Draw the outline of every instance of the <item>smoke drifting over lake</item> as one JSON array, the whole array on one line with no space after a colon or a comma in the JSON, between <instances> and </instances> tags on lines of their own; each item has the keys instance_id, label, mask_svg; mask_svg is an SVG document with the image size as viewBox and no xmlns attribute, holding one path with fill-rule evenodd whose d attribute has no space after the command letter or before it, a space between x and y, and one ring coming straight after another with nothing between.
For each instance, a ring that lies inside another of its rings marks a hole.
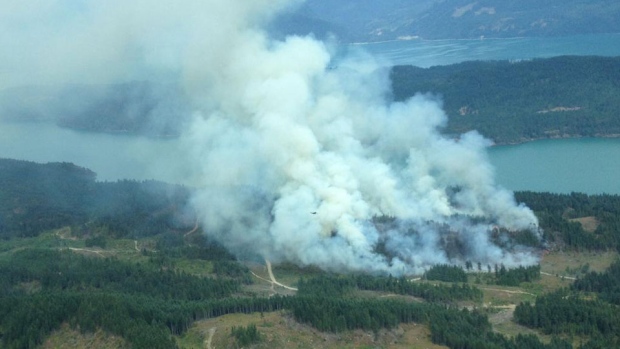
<instances>
[{"instance_id":1,"label":"smoke drifting over lake","mask_svg":"<svg viewBox=\"0 0 620 349\"><path fill-rule=\"evenodd\" d=\"M200 181L193 202L205 231L241 256L254 256L335 270L401 274L417 272L434 263L462 263L467 260L485 263L528 264L536 260L526 249L512 246L499 231L531 230L538 235L536 218L528 208L516 204L512 193L497 186L485 152L488 141L473 131L452 140L439 132L447 120L438 99L420 94L403 103L391 103L388 71L362 53L335 60L333 47L312 37L292 37L274 41L261 28L279 12L296 5L294 1L244 1L240 0L180 1L106 1L97 5L78 0L61 2L41 1L36 12L49 20L28 29L42 35L38 46L22 48L21 55L40 57L25 61L22 78L8 72L8 83L36 78L30 74L41 70L44 82L55 83L111 83L149 78L175 84L186 93L193 113L180 139ZM25 5L5 5L0 21L8 19L36 23ZM1 40L19 46L16 38L3 36ZM70 20L59 22L65 10ZM43 65L41 56L53 58ZM50 33L45 26L56 29Z\"/></svg>"}]
</instances>

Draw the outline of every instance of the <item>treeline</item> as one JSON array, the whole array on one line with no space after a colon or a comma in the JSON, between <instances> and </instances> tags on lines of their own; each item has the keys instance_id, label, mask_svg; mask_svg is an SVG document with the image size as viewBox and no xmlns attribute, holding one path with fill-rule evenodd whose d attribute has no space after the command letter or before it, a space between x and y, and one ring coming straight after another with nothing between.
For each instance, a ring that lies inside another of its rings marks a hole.
<instances>
[{"instance_id":1,"label":"treeline","mask_svg":"<svg viewBox=\"0 0 620 349\"><path fill-rule=\"evenodd\" d=\"M548 345L542 344L536 336L518 336L512 340L493 332L487 316L477 311L461 310L432 304L420 303L409 303L401 301L387 300L338 299L326 298L322 299L306 298L300 298L295 303L293 314L298 321L309 324L322 331L338 332L355 329L362 329L376 331L382 328L392 328L401 323L408 323L415 322L430 325L432 341L437 344L445 345L451 348L572 348L566 342L554 340Z\"/></svg>"},{"instance_id":2,"label":"treeline","mask_svg":"<svg viewBox=\"0 0 620 349\"><path fill-rule=\"evenodd\" d=\"M410 66L397 66L392 69L391 76L394 100L402 101L418 93L430 93L441 96L449 120L445 133L460 134L474 129L499 144L512 143L542 138L617 135L620 131L620 57L602 57L562 56L550 58L516 62L500 61L478 61L426 68Z\"/></svg>"},{"instance_id":3,"label":"treeline","mask_svg":"<svg viewBox=\"0 0 620 349\"><path fill-rule=\"evenodd\" d=\"M39 164L21 160L0 159L0 239L35 236L44 231L71 225L73 233L92 237L101 235L115 237L139 237L150 236L166 232L190 229L196 219L184 211L189 195L189 190L185 187L153 181L140 181L97 182L95 173L87 169L68 163L57 163Z\"/></svg>"},{"instance_id":4,"label":"treeline","mask_svg":"<svg viewBox=\"0 0 620 349\"><path fill-rule=\"evenodd\" d=\"M478 301L482 301L482 293L478 288L467 285L469 284L435 285L430 283L420 282L412 282L403 277L397 278L392 277L361 275L340 275L320 274L322 275L306 280L301 278L298 285L299 290L297 295L301 297L310 296L314 297L333 298L348 297L352 295L355 290L377 291L418 297L434 303L452 303L465 300Z\"/></svg>"},{"instance_id":5,"label":"treeline","mask_svg":"<svg viewBox=\"0 0 620 349\"><path fill-rule=\"evenodd\" d=\"M516 268L507 269L502 265L495 270L495 281L497 285L509 286L519 286L523 282L531 282L540 279L540 265L536 265L527 267L520 266Z\"/></svg>"},{"instance_id":6,"label":"treeline","mask_svg":"<svg viewBox=\"0 0 620 349\"><path fill-rule=\"evenodd\" d=\"M86 220L86 213L84 209L94 188L96 174L88 169L82 168L69 163L51 163L44 165L36 164L32 162L6 159L0 159L0 237L7 238L18 236L34 236L43 230L69 225Z\"/></svg>"},{"instance_id":7,"label":"treeline","mask_svg":"<svg viewBox=\"0 0 620 349\"><path fill-rule=\"evenodd\" d=\"M89 292L69 291L56 291L17 296L0 296L0 320L2 338L0 339L3 348L34 348L40 345L48 334L65 322L83 332L93 332L98 328L123 337L135 348L177 348L172 335L182 334L197 320L234 313L268 312L282 309L290 303L289 299L276 296L269 298L240 298L208 299L196 301L180 300L165 300L161 298L114 292L93 291Z\"/></svg>"},{"instance_id":8,"label":"treeline","mask_svg":"<svg viewBox=\"0 0 620 349\"><path fill-rule=\"evenodd\" d=\"M616 232L620 231L620 195L588 195L580 193L561 194L549 193L539 193L526 191L514 193L516 200L525 204L533 210L539 219L539 223L544 233L544 238L547 242L560 244L568 248L578 250L595 250L620 249L620 235ZM589 217L594 219L597 224L593 232L585 231L582 224L571 219Z\"/></svg>"},{"instance_id":9,"label":"treeline","mask_svg":"<svg viewBox=\"0 0 620 349\"><path fill-rule=\"evenodd\" d=\"M261 335L257 329L256 325L252 324L245 327L239 327L233 326L231 329L231 336L235 338L236 342L236 348L244 347L248 347L247 346L261 341Z\"/></svg>"},{"instance_id":10,"label":"treeline","mask_svg":"<svg viewBox=\"0 0 620 349\"><path fill-rule=\"evenodd\" d=\"M245 284L252 284L253 280L249 268L239 263L233 261L225 260L217 260L213 262L213 271L215 275L221 278L229 278L241 280Z\"/></svg>"},{"instance_id":11,"label":"treeline","mask_svg":"<svg viewBox=\"0 0 620 349\"><path fill-rule=\"evenodd\" d=\"M168 232L158 235L156 239L155 251L143 250L142 254L148 256L157 261L162 266L171 266L174 260L183 259L188 259L192 260L197 259L224 263L230 261L234 261L235 257L219 243L212 239L209 239L200 229L188 236L175 232Z\"/></svg>"},{"instance_id":12,"label":"treeline","mask_svg":"<svg viewBox=\"0 0 620 349\"><path fill-rule=\"evenodd\" d=\"M502 264L498 265L494 264L494 274L491 274L491 266L487 265L488 272L482 275L488 284L493 284L507 286L518 286L524 282L531 282L540 279L540 265L535 265L526 267L522 266L509 269ZM422 277L428 280L432 280L448 282L459 282L466 283L468 280L467 274L462 267L455 265L439 264L431 267ZM477 283L481 283L481 277L482 265L478 262L478 272L480 273L475 274ZM471 262L466 262L466 268L471 271L473 267Z\"/></svg>"},{"instance_id":13,"label":"treeline","mask_svg":"<svg viewBox=\"0 0 620 349\"><path fill-rule=\"evenodd\" d=\"M67 251L27 249L3 256L0 262L0 340L3 348L33 348L41 344L48 334L65 322L84 332L93 331L100 328L126 338L135 348L175 348L172 335L181 333L188 329L195 320L239 312L244 313L279 310L285 306L285 299L276 296L268 299L234 297L240 290L240 282L231 278L213 278L199 277L146 264L128 263L113 259L90 258Z\"/></svg>"},{"instance_id":14,"label":"treeline","mask_svg":"<svg viewBox=\"0 0 620 349\"><path fill-rule=\"evenodd\" d=\"M392 328L401 323L415 322L430 325L432 342L455 348L572 348L566 342L555 340L545 346L534 336L517 336L513 340L492 332L487 316L478 311L460 310L435 304L417 303L389 300L311 297L231 298L219 300L185 301L165 301L158 298L116 293L66 291L19 296L4 296L0 298L0 322L2 326L2 346L8 348L36 348L44 339L47 334L66 322L84 332L93 331L98 328L123 337L136 348L176 348L172 335L183 333L195 320L235 313L265 312L288 309L299 322L307 323L320 330L334 332L356 329L378 330L382 328Z\"/></svg>"},{"instance_id":15,"label":"treeline","mask_svg":"<svg viewBox=\"0 0 620 349\"><path fill-rule=\"evenodd\" d=\"M500 349L571 349L572 345L566 341L554 336L548 344L542 343L537 336L532 334L528 335L519 334L511 338L502 335L493 331L487 317L476 311L469 311L465 309L458 311L448 309L444 311L434 311L429 317L429 322L431 333L431 339L434 343L448 346L450 348L479 349L477 348Z\"/></svg>"},{"instance_id":16,"label":"treeline","mask_svg":"<svg viewBox=\"0 0 620 349\"><path fill-rule=\"evenodd\" d=\"M239 291L241 285L237 281L230 279L201 278L178 271L158 269L147 264L132 264L109 258L103 259L86 257L69 251L62 251L30 249L14 252L8 260L0 262L0 288L3 294L19 294L21 283L35 283L42 291L95 290L136 294L174 300L193 300L226 298Z\"/></svg>"},{"instance_id":17,"label":"treeline","mask_svg":"<svg viewBox=\"0 0 620 349\"><path fill-rule=\"evenodd\" d=\"M602 301L581 299L579 295L571 294L565 290L537 297L535 304L523 303L517 306L514 313L515 320L520 324L530 327L539 328L546 334L550 334L591 335L599 334L611 338L620 336L620 315L616 307Z\"/></svg>"},{"instance_id":18,"label":"treeline","mask_svg":"<svg viewBox=\"0 0 620 349\"><path fill-rule=\"evenodd\" d=\"M310 325L322 331L339 332L356 329L376 331L382 328L395 328L398 324L415 322L428 325L431 330L431 338L434 343L454 348L564 348L573 348L569 343L555 338L548 344L543 343L534 335L525 336L521 335L511 338L494 333L486 315L478 310L471 311L465 308L460 310L456 307L437 302L429 303L412 302L390 299L370 299L351 296L354 289L385 290L400 294L410 294L406 292L398 292L393 290L405 289L412 285L427 285L439 289L451 289L458 286L433 285L428 283L411 282L401 278L377 278L369 276L348 276L342 277L331 275L300 281L298 294L290 304L292 314L296 320ZM475 288L468 288L477 292L481 292Z\"/></svg>"},{"instance_id":19,"label":"treeline","mask_svg":"<svg viewBox=\"0 0 620 349\"><path fill-rule=\"evenodd\" d=\"M546 334L570 336L587 336L590 340L580 348L615 348L620 347L620 313L617 308L620 303L620 261L615 261L606 271L601 273L591 272L573 282L569 289L563 289L538 297L533 305L529 302L519 304L515 309L514 318L516 322L525 326L542 330Z\"/></svg>"},{"instance_id":20,"label":"treeline","mask_svg":"<svg viewBox=\"0 0 620 349\"><path fill-rule=\"evenodd\" d=\"M124 337L134 348L176 348L173 336L183 333L197 320L233 313L246 313L288 310L297 321L309 324L320 330L335 332L357 329L377 331L382 328L393 328L401 323L415 322L430 325L433 342L455 348L566 348L565 343L557 341L545 346L534 337L519 336L512 339L493 333L486 315L479 311L460 310L451 304L459 300L481 301L481 291L466 284L436 285L399 278L362 275L323 275L299 282L299 292L296 296L263 298L242 296L238 293L240 282L226 278L202 278L148 265L134 264L111 259L97 259L84 257L69 251L25 250L4 255L0 263L0 339L2 348L35 348L43 342L47 335L65 323L86 333L100 329ZM384 299L372 299L356 294L356 290L373 290L420 297L430 301L426 303L406 300ZM241 337L256 338L250 328L237 331Z\"/></svg>"},{"instance_id":21,"label":"treeline","mask_svg":"<svg viewBox=\"0 0 620 349\"><path fill-rule=\"evenodd\" d=\"M467 275L462 267L456 266L454 265L441 264L432 266L423 276L428 280L433 280L449 282L460 282L467 283Z\"/></svg>"},{"instance_id":22,"label":"treeline","mask_svg":"<svg viewBox=\"0 0 620 349\"><path fill-rule=\"evenodd\" d=\"M615 261L604 273L591 272L587 274L582 278L577 280L572 284L571 289L574 290L588 292L593 292L597 293L599 298L613 304L620 306L620 261Z\"/></svg>"}]
</instances>

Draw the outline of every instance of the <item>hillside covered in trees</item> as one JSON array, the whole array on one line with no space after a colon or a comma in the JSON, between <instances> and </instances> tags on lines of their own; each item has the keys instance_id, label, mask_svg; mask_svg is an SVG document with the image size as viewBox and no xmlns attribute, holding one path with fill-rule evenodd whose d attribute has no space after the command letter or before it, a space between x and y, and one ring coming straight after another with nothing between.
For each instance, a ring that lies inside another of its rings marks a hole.
<instances>
[{"instance_id":1,"label":"hillside covered in trees","mask_svg":"<svg viewBox=\"0 0 620 349\"><path fill-rule=\"evenodd\" d=\"M412 66L397 66L392 69L391 75L394 99L400 101L419 93L429 93L440 97L449 119L445 132L457 135L474 129L499 144L513 143L542 138L610 136L620 136L620 57L588 57L562 56L553 58L514 62L504 61L475 61L446 66L437 66L429 68L420 68Z\"/></svg>"},{"instance_id":2,"label":"hillside covered in trees","mask_svg":"<svg viewBox=\"0 0 620 349\"><path fill-rule=\"evenodd\" d=\"M70 163L57 163L39 164L22 160L0 159L0 239L36 236L46 230L70 226L83 235L93 235L108 234L115 237L129 236L134 237L149 236L169 231L189 230L194 224L195 217L186 214L185 208L190 192L186 187L153 181L140 182L127 180L115 182L98 182L94 172Z\"/></svg>"},{"instance_id":3,"label":"hillside covered in trees","mask_svg":"<svg viewBox=\"0 0 620 349\"><path fill-rule=\"evenodd\" d=\"M544 232L544 238L550 247L596 251L613 250L620 251L620 237L618 233L620 229L620 195L588 195L580 193L562 194L527 192L516 192L515 197L519 202L523 202L534 211L538 218L540 226Z\"/></svg>"},{"instance_id":4,"label":"hillside covered in trees","mask_svg":"<svg viewBox=\"0 0 620 349\"><path fill-rule=\"evenodd\" d=\"M0 346L8 348L37 348L62 327L84 334L100 331L119 337L131 348L185 348L180 340L199 322L232 314L279 313L282 321L308 327L319 333L338 334L362 331L375 337L413 323L426 328L429 342L455 348L608 348L617 346L620 339L617 323L618 290L620 283L619 262L611 263L609 270L580 268L581 277L570 284L557 284L559 278L543 271L546 266L536 265L509 269L502 265L483 265L474 261L461 265L436 265L418 277L326 273L312 268L285 267L276 270L298 280L285 292L256 284L270 281L257 275L263 267L257 267L250 261L240 261L204 234L195 222L195 217L182 209L191 189L157 182L97 182L94 172L69 163L36 164L29 162L4 159L0 161L0 233ZM530 206L539 218L544 232L545 248L549 251L595 251L599 253L620 249L617 235L620 212L620 197L609 195L560 194L519 192L515 199ZM269 347L277 338L262 334L276 324L232 326L227 339L230 346ZM507 298L497 298L499 291L511 297L516 295L513 325L531 329L508 335L496 330L497 312L502 311Z\"/></svg>"},{"instance_id":5,"label":"hillside covered in trees","mask_svg":"<svg viewBox=\"0 0 620 349\"><path fill-rule=\"evenodd\" d=\"M322 276L299 282L299 293L295 296L265 298L240 294L240 283L236 280L204 278L157 268L154 264L143 265L124 262L114 259L101 259L77 255L72 252L26 249L2 256L0 260L0 324L2 345L7 348L33 348L41 344L46 335L65 322L86 332L100 328L123 337L135 348L176 348L173 336L187 331L193 322L201 319L233 313L288 311L297 322L309 324L319 330L336 333L358 329L377 331L383 328L393 328L402 323L415 322L430 325L433 342L455 348L469 347L492 348L531 348L533 344L541 348L570 348L566 342L554 339L551 344L545 345L534 336L518 336L512 339L492 332L487 316L482 311L461 309L452 302L465 299L480 300L481 291L466 284L461 286L433 285L422 283L411 283L404 279L364 276ZM429 301L424 303L399 300L370 299L356 296L354 291L361 290L391 291L395 294L414 294Z\"/></svg>"},{"instance_id":6,"label":"hillside covered in trees","mask_svg":"<svg viewBox=\"0 0 620 349\"><path fill-rule=\"evenodd\" d=\"M514 62L504 61L472 61L446 66L423 68L412 66L396 66L391 69L392 98L399 102L418 93L428 93L440 99L449 118L446 133L457 135L474 129L499 144L514 143L543 138L595 136L616 136L620 134L620 57L574 56L557 57ZM187 98L172 86L160 86L154 83L136 82L104 86L72 86L60 91L41 87L16 88L0 92L0 113L3 118L22 120L53 120L62 127L99 132L116 132L173 137L178 135L191 114Z\"/></svg>"}]
</instances>

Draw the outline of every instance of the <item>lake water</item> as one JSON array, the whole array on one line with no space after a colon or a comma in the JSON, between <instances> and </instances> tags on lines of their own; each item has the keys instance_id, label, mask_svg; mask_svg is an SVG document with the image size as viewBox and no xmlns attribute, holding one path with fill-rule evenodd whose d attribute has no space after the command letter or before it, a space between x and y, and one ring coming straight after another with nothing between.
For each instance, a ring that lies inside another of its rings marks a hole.
<instances>
[{"instance_id":1,"label":"lake water","mask_svg":"<svg viewBox=\"0 0 620 349\"><path fill-rule=\"evenodd\" d=\"M57 127L51 123L0 123L0 158L14 158L38 162L72 162L97 172L99 180L113 181L119 179L154 179L175 183L194 185L199 183L191 175L191 167L185 162L178 139L152 139L141 137L73 131ZM489 159L496 169L497 182L508 189L518 190L547 191L565 193L573 191L592 194L605 193L620 194L620 182L617 177L620 172L620 139L573 139L543 140L517 145L491 147L488 151Z\"/></svg>"},{"instance_id":2,"label":"lake water","mask_svg":"<svg viewBox=\"0 0 620 349\"><path fill-rule=\"evenodd\" d=\"M177 140L153 139L131 136L81 132L59 128L49 123L0 123L0 157L14 158L40 162L61 161L72 162L97 172L99 180L136 179L152 179L189 184L197 183L190 176L189 165L185 163ZM609 193L620 194L620 139L567 139L538 141L520 145L489 148L489 158L496 168L497 182L508 189L561 192ZM539 38L421 41L404 41L357 45L396 64L412 64L423 66L457 63L465 60L524 59L562 55L600 55L611 56L620 55L620 34L603 34L560 38Z\"/></svg>"},{"instance_id":3,"label":"lake water","mask_svg":"<svg viewBox=\"0 0 620 349\"><path fill-rule=\"evenodd\" d=\"M551 57L565 55L577 55L620 56L620 34L596 34L553 38L521 38L499 39L465 40L425 40L393 41L378 43L350 45L347 47L356 49L361 48L393 65L415 65L421 67L452 64L470 60L519 60Z\"/></svg>"},{"instance_id":4,"label":"lake water","mask_svg":"<svg viewBox=\"0 0 620 349\"><path fill-rule=\"evenodd\" d=\"M513 190L547 191L562 193L568 193L572 191L594 194L606 193L615 194L620 194L620 181L618 175L620 171L620 139L605 139L584 138L578 139L543 140L517 145L491 147L488 152L491 163L496 167L496 181L506 187Z\"/></svg>"},{"instance_id":5,"label":"lake water","mask_svg":"<svg viewBox=\"0 0 620 349\"><path fill-rule=\"evenodd\" d=\"M90 169L97 173L98 180L107 181L114 181L120 179L155 179L168 182L190 184L188 166L182 162L183 158L178 140L172 139L157 139L118 134L112 134L83 132L61 128L50 122L24 122L20 123L8 122L4 123L0 122L0 157L25 160L43 163L48 162L71 162Z\"/></svg>"}]
</instances>

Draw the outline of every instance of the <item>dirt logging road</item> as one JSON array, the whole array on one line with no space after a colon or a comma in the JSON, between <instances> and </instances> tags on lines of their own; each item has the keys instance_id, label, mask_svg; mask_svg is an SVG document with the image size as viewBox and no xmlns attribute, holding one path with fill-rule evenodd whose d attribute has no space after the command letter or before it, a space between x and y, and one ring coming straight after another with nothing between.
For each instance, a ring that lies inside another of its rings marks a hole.
<instances>
[{"instance_id":1,"label":"dirt logging road","mask_svg":"<svg viewBox=\"0 0 620 349\"><path fill-rule=\"evenodd\" d=\"M298 291L298 289L284 285L280 283L276 280L272 271L272 269L270 261L266 260L265 260L268 272L272 283L276 285L280 286L286 289L294 291Z\"/></svg>"},{"instance_id":2,"label":"dirt logging road","mask_svg":"<svg viewBox=\"0 0 620 349\"><path fill-rule=\"evenodd\" d=\"M276 285L291 291L298 291L298 289L293 287L288 286L281 283L276 280L272 270L272 267L270 261L266 260L265 261L265 262L269 276L270 279L263 278L252 271L250 271L252 275L261 280L271 283L271 287L272 291Z\"/></svg>"}]
</instances>

